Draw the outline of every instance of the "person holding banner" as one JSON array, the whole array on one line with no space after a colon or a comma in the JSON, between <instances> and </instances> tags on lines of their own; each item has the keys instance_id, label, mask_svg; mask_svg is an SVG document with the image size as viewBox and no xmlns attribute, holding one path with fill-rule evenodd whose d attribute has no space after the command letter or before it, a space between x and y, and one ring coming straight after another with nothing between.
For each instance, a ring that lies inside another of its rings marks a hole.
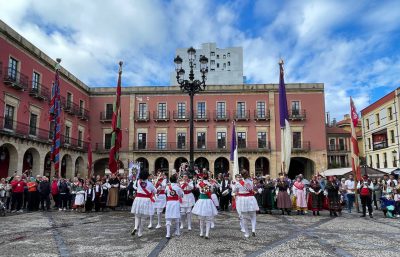
<instances>
[{"instance_id":1,"label":"person holding banner","mask_svg":"<svg viewBox=\"0 0 400 257\"><path fill-rule=\"evenodd\" d=\"M139 175L137 186L137 191L136 196L132 205L131 211L135 216L135 224L134 228L131 233L132 237L137 232L138 237L142 237L143 227L143 221L142 221L145 217L154 215L154 196L157 192L157 191L153 184L148 180L149 174L147 171L141 171Z\"/></svg>"}]
</instances>

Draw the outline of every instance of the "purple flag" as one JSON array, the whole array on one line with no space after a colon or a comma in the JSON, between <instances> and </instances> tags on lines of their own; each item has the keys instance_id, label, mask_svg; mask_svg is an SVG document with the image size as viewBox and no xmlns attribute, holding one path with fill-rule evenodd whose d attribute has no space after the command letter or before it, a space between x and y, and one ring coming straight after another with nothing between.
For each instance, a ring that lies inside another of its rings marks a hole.
<instances>
[{"instance_id":1,"label":"purple flag","mask_svg":"<svg viewBox=\"0 0 400 257\"><path fill-rule=\"evenodd\" d=\"M233 161L234 161L235 151L237 151L236 134L235 127L235 123L233 123L232 134L231 147L230 160Z\"/></svg>"},{"instance_id":2,"label":"purple flag","mask_svg":"<svg viewBox=\"0 0 400 257\"><path fill-rule=\"evenodd\" d=\"M285 120L288 120L289 118L288 110L287 105L286 92L285 88L284 77L283 60L282 59L279 63L280 67L280 74L279 93L279 104L280 120L280 124L281 128L284 128L285 126Z\"/></svg>"}]
</instances>

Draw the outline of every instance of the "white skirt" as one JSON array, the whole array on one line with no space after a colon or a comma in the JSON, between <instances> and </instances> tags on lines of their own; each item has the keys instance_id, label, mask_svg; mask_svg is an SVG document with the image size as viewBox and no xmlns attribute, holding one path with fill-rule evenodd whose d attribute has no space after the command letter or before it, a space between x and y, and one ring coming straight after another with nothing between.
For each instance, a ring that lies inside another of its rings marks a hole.
<instances>
[{"instance_id":1,"label":"white skirt","mask_svg":"<svg viewBox=\"0 0 400 257\"><path fill-rule=\"evenodd\" d=\"M193 210L192 208L192 213L198 216L209 217L213 217L217 215L218 213L218 212L212 200L210 199L199 199L195 204Z\"/></svg>"},{"instance_id":2,"label":"white skirt","mask_svg":"<svg viewBox=\"0 0 400 257\"><path fill-rule=\"evenodd\" d=\"M132 203L131 213L136 214L147 215L154 215L154 203L148 198L140 197L136 197L134 200L133 205Z\"/></svg>"},{"instance_id":3,"label":"white skirt","mask_svg":"<svg viewBox=\"0 0 400 257\"><path fill-rule=\"evenodd\" d=\"M166 207L165 218L168 219L179 219L180 217L180 205L179 201L167 201Z\"/></svg>"},{"instance_id":4,"label":"white skirt","mask_svg":"<svg viewBox=\"0 0 400 257\"><path fill-rule=\"evenodd\" d=\"M166 195L164 194L160 194L162 195L158 195L156 200L154 204L154 208L157 209L161 209L165 208L166 204Z\"/></svg>"},{"instance_id":5,"label":"white skirt","mask_svg":"<svg viewBox=\"0 0 400 257\"><path fill-rule=\"evenodd\" d=\"M184 194L183 198L182 199L182 203L180 205L181 208L189 208L194 206L195 202L195 198L193 194L191 193L187 194Z\"/></svg>"},{"instance_id":6,"label":"white skirt","mask_svg":"<svg viewBox=\"0 0 400 257\"><path fill-rule=\"evenodd\" d=\"M216 207L219 207L219 201L217 195L213 193L211 196L211 199Z\"/></svg>"},{"instance_id":7,"label":"white skirt","mask_svg":"<svg viewBox=\"0 0 400 257\"><path fill-rule=\"evenodd\" d=\"M84 198L84 194L76 194L75 199L74 205L79 206L84 205L85 203Z\"/></svg>"},{"instance_id":8,"label":"white skirt","mask_svg":"<svg viewBox=\"0 0 400 257\"><path fill-rule=\"evenodd\" d=\"M241 215L242 212L247 212L258 211L259 209L258 203L257 202L254 196L237 196L236 199L236 209L239 215Z\"/></svg>"}]
</instances>

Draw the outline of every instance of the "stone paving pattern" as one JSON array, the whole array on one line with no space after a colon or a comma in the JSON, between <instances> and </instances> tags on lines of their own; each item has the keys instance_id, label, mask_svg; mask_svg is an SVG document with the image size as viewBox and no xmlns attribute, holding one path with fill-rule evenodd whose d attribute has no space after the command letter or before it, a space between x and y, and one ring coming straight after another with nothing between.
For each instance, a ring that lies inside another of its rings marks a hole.
<instances>
[{"instance_id":1,"label":"stone paving pattern","mask_svg":"<svg viewBox=\"0 0 400 257\"><path fill-rule=\"evenodd\" d=\"M210 231L210 239L199 238L198 220L194 219L192 231L183 230L181 237L174 237L169 241L165 239L165 227L159 229L145 230L142 238L133 237L129 235L133 225L133 216L128 212L120 211L88 214L72 212L62 212L54 211L17 214L9 214L5 217L0 217L1 230L0 243L0 256L27 256L31 257L42 256L89 256L158 256L162 257L173 256L244 256L248 257L265 256L399 256L400 250L400 223L398 219L386 219L378 212L373 219L367 218L359 218L359 214L355 213L350 214L344 213L342 217L331 218L324 211L321 216L305 216L257 215L257 236L246 239L240 231L236 212L222 213L216 218L216 228Z\"/></svg>"}]
</instances>

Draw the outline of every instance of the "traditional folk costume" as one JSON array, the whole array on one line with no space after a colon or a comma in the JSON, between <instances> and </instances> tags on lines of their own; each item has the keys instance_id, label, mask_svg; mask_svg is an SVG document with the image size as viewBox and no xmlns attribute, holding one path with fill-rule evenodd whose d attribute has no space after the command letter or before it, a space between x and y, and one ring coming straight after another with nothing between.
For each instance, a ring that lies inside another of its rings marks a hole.
<instances>
[{"instance_id":1,"label":"traditional folk costume","mask_svg":"<svg viewBox=\"0 0 400 257\"><path fill-rule=\"evenodd\" d=\"M236 209L242 222L242 226L241 226L244 230L244 234L246 238L249 237L249 233L247 225L248 220L250 220L252 229L252 235L255 236L256 220L256 212L260 210L256 198L254 197L253 184L253 180L249 179L241 180L237 183L236 183L234 191L236 192Z\"/></svg>"},{"instance_id":2,"label":"traditional folk costume","mask_svg":"<svg viewBox=\"0 0 400 257\"><path fill-rule=\"evenodd\" d=\"M313 179L314 180L311 180L309 189L308 208L313 211L313 215L315 215L317 212L317 215L321 215L319 213L323 208L323 191L319 182L318 181Z\"/></svg>"},{"instance_id":3,"label":"traditional folk costume","mask_svg":"<svg viewBox=\"0 0 400 257\"><path fill-rule=\"evenodd\" d=\"M143 224L142 219L147 216L154 216L154 201L155 203L154 196L157 191L154 186L151 182L147 180L143 181L138 179L137 191L136 196L132 205L131 213L135 214L135 225L134 229L131 233L133 236L137 230L139 238L142 236L143 228Z\"/></svg>"},{"instance_id":4,"label":"traditional folk costume","mask_svg":"<svg viewBox=\"0 0 400 257\"><path fill-rule=\"evenodd\" d=\"M127 203L128 196L127 185L127 181L126 179L122 179L120 184L119 197L119 205L122 210L125 210L125 207Z\"/></svg>"},{"instance_id":5,"label":"traditional folk costume","mask_svg":"<svg viewBox=\"0 0 400 257\"><path fill-rule=\"evenodd\" d=\"M161 228L161 216L164 209L166 205L166 197L165 190L167 185L167 181L166 178L159 178L156 183L155 187L157 190L157 196L155 201L154 208L157 214L157 224L156 229ZM152 214L150 217L150 222L148 226L149 229L152 228L153 216Z\"/></svg>"},{"instance_id":6,"label":"traditional folk costume","mask_svg":"<svg viewBox=\"0 0 400 257\"><path fill-rule=\"evenodd\" d=\"M363 213L364 214L360 217L365 217L366 215L366 209L368 208L369 215L372 219L373 218L372 211L372 197L373 183L369 180L367 175L363 175L363 181L359 181L357 187L358 191L359 190L362 207Z\"/></svg>"},{"instance_id":7,"label":"traditional folk costume","mask_svg":"<svg viewBox=\"0 0 400 257\"><path fill-rule=\"evenodd\" d=\"M325 187L326 194L328 199L329 210L330 212L330 216L337 216L337 212L341 211L340 201L340 197L339 188L340 188L339 184L335 181L328 181Z\"/></svg>"},{"instance_id":8,"label":"traditional folk costume","mask_svg":"<svg viewBox=\"0 0 400 257\"><path fill-rule=\"evenodd\" d=\"M297 214L300 215L304 215L304 211L308 210L307 209L306 191L304 183L301 181L295 181L292 188L294 194L296 198L296 206Z\"/></svg>"},{"instance_id":9,"label":"traditional folk costume","mask_svg":"<svg viewBox=\"0 0 400 257\"><path fill-rule=\"evenodd\" d=\"M229 179L229 174L228 176L224 175L224 179L221 181L220 188L221 193L220 202L220 207L221 211L228 211L229 203L231 199L231 190L232 192L231 186L231 182Z\"/></svg>"},{"instance_id":10,"label":"traditional folk costume","mask_svg":"<svg viewBox=\"0 0 400 257\"><path fill-rule=\"evenodd\" d=\"M95 210L97 213L100 209L101 205L101 199L103 194L103 190L102 186L100 182L97 182L95 186L94 187L94 191L95 198L94 200Z\"/></svg>"},{"instance_id":11,"label":"traditional folk costume","mask_svg":"<svg viewBox=\"0 0 400 257\"><path fill-rule=\"evenodd\" d=\"M120 182L118 178L111 178L109 181L110 186L109 189L107 202L107 206L113 209L118 205L119 191Z\"/></svg>"},{"instance_id":12,"label":"traditional folk costume","mask_svg":"<svg viewBox=\"0 0 400 257\"><path fill-rule=\"evenodd\" d=\"M282 210L282 215L284 215L284 211L286 210L287 214L290 215L291 211L290 211L292 207L292 203L288 192L289 187L289 183L283 179L280 179L277 184L277 207Z\"/></svg>"},{"instance_id":13,"label":"traditional folk costume","mask_svg":"<svg viewBox=\"0 0 400 257\"><path fill-rule=\"evenodd\" d=\"M176 229L175 233L176 237L180 235L180 205L184 196L184 192L183 191L178 184L174 183L172 183L166 187L166 193L167 199L165 216L166 220L166 227L167 231L166 238L170 238L171 237L170 230L172 222L172 220L175 220Z\"/></svg>"},{"instance_id":14,"label":"traditional folk costume","mask_svg":"<svg viewBox=\"0 0 400 257\"><path fill-rule=\"evenodd\" d=\"M89 188L85 190L85 211L87 212L91 212L93 207L93 204L95 200L95 189L93 188Z\"/></svg>"},{"instance_id":15,"label":"traditional folk costume","mask_svg":"<svg viewBox=\"0 0 400 257\"><path fill-rule=\"evenodd\" d=\"M218 212L219 208L219 200L217 194L217 192L220 186L215 180L211 180L210 185L211 183L211 190L212 194L211 195L211 199L213 202ZM215 227L215 223L214 216L211 221L211 228L213 228Z\"/></svg>"},{"instance_id":16,"label":"traditional folk costume","mask_svg":"<svg viewBox=\"0 0 400 257\"><path fill-rule=\"evenodd\" d=\"M76 188L76 194L74 204L74 208L79 210L84 206L85 202L85 192L81 184L79 184Z\"/></svg>"},{"instance_id":17,"label":"traditional folk costume","mask_svg":"<svg viewBox=\"0 0 400 257\"><path fill-rule=\"evenodd\" d=\"M187 219L188 229L189 230L191 230L192 216L192 209L195 203L195 198L192 192L194 186L193 182L189 180L188 182L183 181L180 185L180 186L183 191L184 195L180 204L181 218L181 224L180 228L183 229L183 225L185 218Z\"/></svg>"},{"instance_id":18,"label":"traditional folk costume","mask_svg":"<svg viewBox=\"0 0 400 257\"><path fill-rule=\"evenodd\" d=\"M111 186L108 179L102 184L103 193L101 199L101 205L103 212L105 207L106 209L107 203L107 201L109 192L109 188L111 188Z\"/></svg>"},{"instance_id":19,"label":"traditional folk costume","mask_svg":"<svg viewBox=\"0 0 400 257\"><path fill-rule=\"evenodd\" d=\"M274 207L275 182L274 181L268 178L264 183L264 188L262 192L262 206L265 210L267 214L272 214L272 210Z\"/></svg>"},{"instance_id":20,"label":"traditional folk costume","mask_svg":"<svg viewBox=\"0 0 400 257\"><path fill-rule=\"evenodd\" d=\"M213 218L218 214L218 212L211 198L211 193L210 189L211 185L207 180L203 180L196 185L200 192L199 199L195 204L192 213L199 216L200 222L200 237L203 237L204 233L204 225L205 227L205 238L208 239L209 237L209 232Z\"/></svg>"}]
</instances>

